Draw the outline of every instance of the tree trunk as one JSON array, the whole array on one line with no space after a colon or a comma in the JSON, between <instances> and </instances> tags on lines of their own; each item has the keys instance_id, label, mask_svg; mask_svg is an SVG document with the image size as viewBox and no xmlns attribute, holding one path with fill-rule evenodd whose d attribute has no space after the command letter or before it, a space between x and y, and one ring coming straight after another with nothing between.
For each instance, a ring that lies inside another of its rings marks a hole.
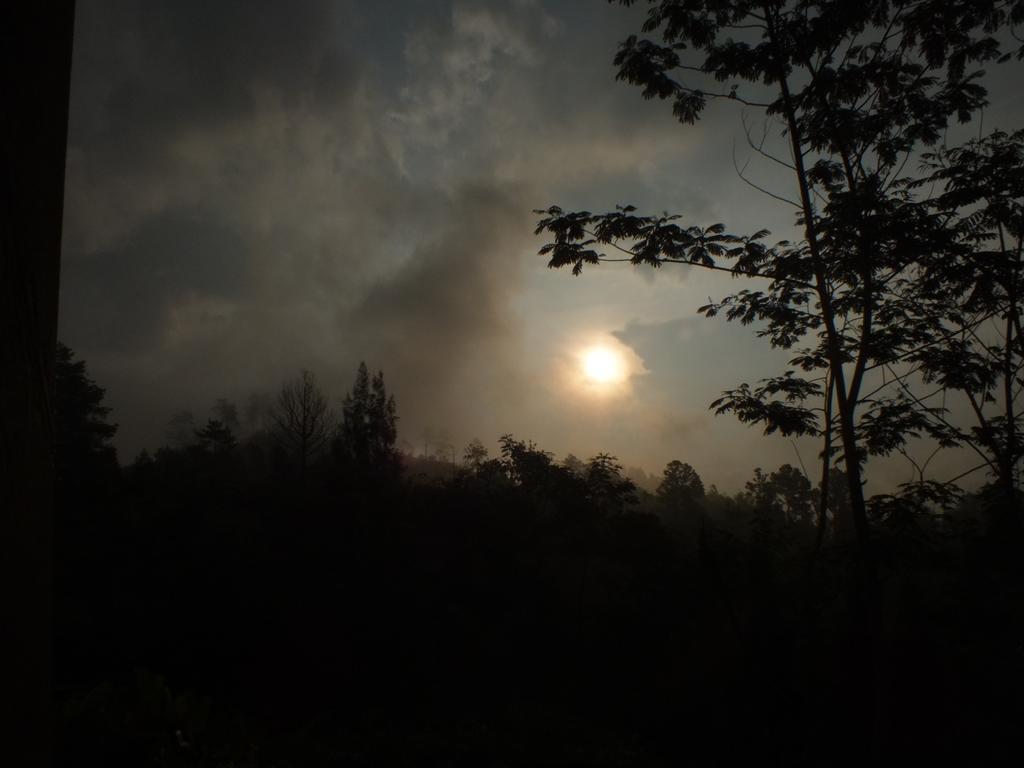
<instances>
[{"instance_id":1,"label":"tree trunk","mask_svg":"<svg viewBox=\"0 0 1024 768\"><path fill-rule=\"evenodd\" d=\"M849 494L850 508L858 545L858 570L857 587L852 595L854 620L850 640L850 661L853 668L852 679L858 681L855 693L856 711L863 712L868 728L861 722L854 724L854 731L868 737L853 753L866 763L880 746L884 704L879 673L880 623L880 604L863 487L860 447L856 439L855 420L860 381L867 355L867 337L870 333L870 314L866 313L857 365L848 387L844 365L845 360L824 265L825 261L820 251L810 185L804 163L804 146L785 68L778 64L776 75L783 104L783 115L788 130L804 222L804 229L814 273L814 280L826 334L830 381L838 408L839 439L843 449ZM777 45L772 7L766 4L764 10L768 33L772 46Z\"/></svg>"},{"instance_id":2,"label":"tree trunk","mask_svg":"<svg viewBox=\"0 0 1024 768\"><path fill-rule=\"evenodd\" d=\"M54 494L52 414L64 179L74 6L73 0L39 3L19 1L6 4L0 14L0 84L3 113L0 122L0 399L0 577L3 588L3 630L6 642L2 720L5 728L2 751L7 765L31 768L50 764L51 712L52 515Z\"/></svg>"}]
</instances>

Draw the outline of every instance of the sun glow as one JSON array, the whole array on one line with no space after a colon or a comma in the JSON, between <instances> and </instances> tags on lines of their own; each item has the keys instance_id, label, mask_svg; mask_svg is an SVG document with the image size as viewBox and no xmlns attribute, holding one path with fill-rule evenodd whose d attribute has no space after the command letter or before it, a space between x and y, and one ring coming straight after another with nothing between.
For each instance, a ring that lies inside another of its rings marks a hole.
<instances>
[{"instance_id":1,"label":"sun glow","mask_svg":"<svg viewBox=\"0 0 1024 768\"><path fill-rule=\"evenodd\" d=\"M597 346L584 351L581 357L582 370L588 382L596 384L611 384L621 382L626 376L626 366L623 357L618 353L610 348Z\"/></svg>"}]
</instances>

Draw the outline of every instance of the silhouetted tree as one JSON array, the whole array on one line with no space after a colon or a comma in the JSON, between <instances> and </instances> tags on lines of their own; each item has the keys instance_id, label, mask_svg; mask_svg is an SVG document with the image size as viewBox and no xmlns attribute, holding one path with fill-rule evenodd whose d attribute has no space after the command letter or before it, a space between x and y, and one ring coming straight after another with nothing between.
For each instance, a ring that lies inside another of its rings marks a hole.
<instances>
[{"instance_id":1,"label":"silhouetted tree","mask_svg":"<svg viewBox=\"0 0 1024 768\"><path fill-rule=\"evenodd\" d=\"M813 529L817 492L804 474L798 469L784 463L777 471L768 474L759 468L755 469L753 479L746 483L745 495L754 509L756 526L760 526L763 532L770 530L777 535L799 529L805 535Z\"/></svg>"},{"instance_id":2,"label":"silhouetted tree","mask_svg":"<svg viewBox=\"0 0 1024 768\"><path fill-rule=\"evenodd\" d=\"M746 482L743 495L750 505L754 512L754 534L764 540L773 539L779 535L785 525L785 511L776 486L771 476L758 467L754 471L754 475L752 479Z\"/></svg>"},{"instance_id":3,"label":"silhouetted tree","mask_svg":"<svg viewBox=\"0 0 1024 768\"><path fill-rule=\"evenodd\" d=\"M276 439L298 464L301 478L305 478L309 463L323 451L327 445L334 426L334 416L324 395L318 386L314 375L309 370L303 370L298 378L284 384L278 395L272 414Z\"/></svg>"},{"instance_id":4,"label":"silhouetted tree","mask_svg":"<svg viewBox=\"0 0 1024 768\"><path fill-rule=\"evenodd\" d=\"M228 453L237 445L237 441L231 429L218 419L209 419L203 429L196 431L195 435L199 445L203 450L213 454L220 455Z\"/></svg>"},{"instance_id":5,"label":"silhouetted tree","mask_svg":"<svg viewBox=\"0 0 1024 768\"><path fill-rule=\"evenodd\" d=\"M581 477L586 477L587 467L585 462L573 454L569 452L562 461L562 465L571 472Z\"/></svg>"},{"instance_id":6,"label":"silhouetted tree","mask_svg":"<svg viewBox=\"0 0 1024 768\"><path fill-rule=\"evenodd\" d=\"M601 514L618 514L623 512L628 505L636 502L636 485L623 475L623 467L618 462L616 457L605 453L600 453L588 461L586 467L585 480L589 498Z\"/></svg>"},{"instance_id":7,"label":"silhouetted tree","mask_svg":"<svg viewBox=\"0 0 1024 768\"><path fill-rule=\"evenodd\" d=\"M1024 452L1020 411L1016 405L1021 389L1020 371L1024 368L1024 337L1021 320L1024 280L1022 253L1024 246L1024 129L1009 134L1001 131L954 148L941 148L924 156L930 173L913 186L938 185L942 191L931 203L953 233L956 240L918 281L915 292L907 298L932 316L945 332L907 357L915 366L887 372L904 386L915 374L941 385L941 392L920 396L918 400L937 399L944 391L957 391L966 398L974 423L955 438L966 445L982 460L970 471L987 470L999 490L1000 506L1016 520L1020 507L1020 461ZM948 413L942 408L931 408L929 417L941 426L950 426ZM924 467L918 466L919 479L924 481Z\"/></svg>"},{"instance_id":8,"label":"silhouetted tree","mask_svg":"<svg viewBox=\"0 0 1024 768\"><path fill-rule=\"evenodd\" d=\"M703 482L693 467L686 463L674 460L667 464L663 472L663 478L657 489L657 495L662 502L674 508L681 508L692 509L699 505L705 494Z\"/></svg>"},{"instance_id":9,"label":"silhouetted tree","mask_svg":"<svg viewBox=\"0 0 1024 768\"><path fill-rule=\"evenodd\" d=\"M771 474L770 482L785 514L786 522L792 525L809 525L812 520L815 498L815 493L811 483L802 471L788 464L783 464L779 469Z\"/></svg>"},{"instance_id":10,"label":"silhouetted tree","mask_svg":"<svg viewBox=\"0 0 1024 768\"><path fill-rule=\"evenodd\" d=\"M656 490L656 495L663 519L675 529L692 537L697 534L701 522L705 492L702 480L691 465L674 459L665 466L662 479Z\"/></svg>"},{"instance_id":11,"label":"silhouetted tree","mask_svg":"<svg viewBox=\"0 0 1024 768\"><path fill-rule=\"evenodd\" d=\"M397 466L398 455L395 446L397 438L397 411L394 397L387 393L382 372L378 372L371 380L365 362L361 362L352 389L343 400L342 417L336 440L336 450L343 459L362 469L373 467L382 471L388 471Z\"/></svg>"},{"instance_id":12,"label":"silhouetted tree","mask_svg":"<svg viewBox=\"0 0 1024 768\"><path fill-rule=\"evenodd\" d=\"M466 447L463 453L463 463L468 467L475 470L479 469L482 464L488 460L488 452L486 448L479 439L474 438Z\"/></svg>"},{"instance_id":13,"label":"silhouetted tree","mask_svg":"<svg viewBox=\"0 0 1024 768\"><path fill-rule=\"evenodd\" d=\"M108 422L110 408L102 404L106 392L88 376L84 360L74 361L72 350L58 342L56 361L55 431L57 480L61 495L82 493L84 485L108 482L112 471L116 472L117 466L116 450L110 443L117 430L117 425Z\"/></svg>"},{"instance_id":14,"label":"silhouetted tree","mask_svg":"<svg viewBox=\"0 0 1024 768\"><path fill-rule=\"evenodd\" d=\"M552 454L539 448L531 441L519 441L510 434L504 434L499 440L501 457L500 463L506 477L515 485L542 493L565 478L575 477L569 470L556 464L553 460Z\"/></svg>"},{"instance_id":15,"label":"silhouetted tree","mask_svg":"<svg viewBox=\"0 0 1024 768\"><path fill-rule=\"evenodd\" d=\"M761 109L777 121L790 150L788 159L772 158L791 170L798 198L792 203L805 238L799 243L766 244L764 230L750 235L729 234L721 224L704 227L679 225L679 216L637 216L629 205L607 214L569 213L556 206L545 210L536 230L555 236L542 250L552 267L571 266L575 275L587 264L607 260L603 246L617 247L634 264L687 263L765 280L765 289L745 290L700 309L709 317L721 312L730 320L762 323L758 332L775 346L794 350L793 368L781 375L725 392L712 406L782 434L816 434L822 427L814 403L827 395L836 408L834 423L845 464L851 512L862 553L866 591L874 579L861 465L868 453L888 454L921 433L949 445L960 436L895 382L868 383L871 372L903 361L941 334L933 316L907 301L929 260L949 248L952 234L924 203L911 196L902 171L911 153L938 142L951 119L966 121L986 103L977 65L1000 58L1000 48L992 32L1020 16L1019 4L994 0L954 3L926 0L912 4L827 2L652 2L643 31L661 35L662 43L630 36L615 57L619 78L641 87L646 98L670 99L677 119L693 124L710 101L719 99ZM743 83L764 85L755 96L739 88ZM750 142L753 150L766 154L763 143Z\"/></svg>"}]
</instances>

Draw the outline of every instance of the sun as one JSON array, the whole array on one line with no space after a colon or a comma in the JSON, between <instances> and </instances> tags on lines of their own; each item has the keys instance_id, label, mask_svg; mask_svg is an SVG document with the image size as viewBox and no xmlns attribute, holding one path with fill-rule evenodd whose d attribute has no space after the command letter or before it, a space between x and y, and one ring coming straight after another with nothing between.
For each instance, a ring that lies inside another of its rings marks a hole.
<instances>
[{"instance_id":1,"label":"sun","mask_svg":"<svg viewBox=\"0 0 1024 768\"><path fill-rule=\"evenodd\" d=\"M626 366L621 354L607 347L596 346L585 350L581 357L582 369L587 381L596 384L610 384L619 382L625 378Z\"/></svg>"}]
</instances>

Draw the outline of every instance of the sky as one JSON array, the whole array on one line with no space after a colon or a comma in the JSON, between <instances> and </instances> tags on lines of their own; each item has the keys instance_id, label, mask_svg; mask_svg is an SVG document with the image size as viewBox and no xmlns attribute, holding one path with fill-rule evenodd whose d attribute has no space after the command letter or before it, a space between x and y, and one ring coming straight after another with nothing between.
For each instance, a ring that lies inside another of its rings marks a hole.
<instances>
[{"instance_id":1,"label":"sky","mask_svg":"<svg viewBox=\"0 0 1024 768\"><path fill-rule=\"evenodd\" d=\"M723 221L736 232L768 228L781 239L795 234L790 210L745 184L734 167L749 162L746 175L783 194L791 183L747 150L743 122L760 131L762 118L727 104L714 107L696 126L680 126L665 103L643 101L635 88L614 80L616 42L638 29L642 10L579 0L218 2L97 0L77 5L67 165L60 334L107 392L122 462L162 445L171 415L188 409L204 422L217 398L266 405L286 380L309 368L336 405L351 386L360 360L381 371L398 404L400 442L413 451L444 436L457 450L476 437L492 448L504 432L534 441L557 456L611 453L656 475L673 458L691 463L708 484L738 491L756 466L815 461L816 445L767 436L707 409L722 390L783 371L786 357L743 328L697 315L697 307L742 287L728 277L688 267L645 269L609 263L576 276L546 268L533 210L551 205L600 211L628 203L650 212L672 211L702 225ZM596 386L580 375L580 353L596 344L619 354L625 378L613 386ZM996 79L985 128L1021 124L1012 88ZM880 487L909 478L908 465L886 461L874 475ZM938 460L935 471L955 474L962 456Z\"/></svg>"}]
</instances>

